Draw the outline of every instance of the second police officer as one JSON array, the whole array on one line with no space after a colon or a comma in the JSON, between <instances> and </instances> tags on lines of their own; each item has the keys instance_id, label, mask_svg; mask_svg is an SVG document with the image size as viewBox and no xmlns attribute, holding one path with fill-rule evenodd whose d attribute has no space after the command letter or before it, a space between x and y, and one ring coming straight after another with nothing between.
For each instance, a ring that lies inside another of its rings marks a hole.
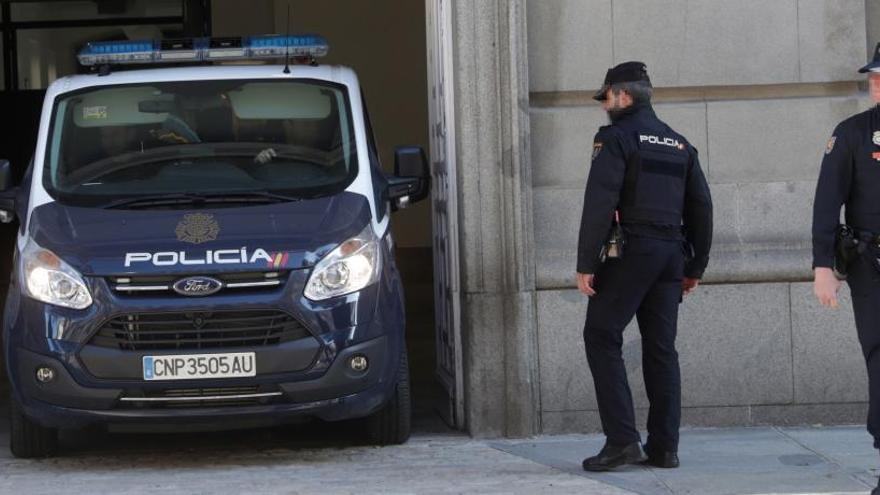
<instances>
[{"instance_id":1,"label":"second police officer","mask_svg":"<svg viewBox=\"0 0 880 495\"><path fill-rule=\"evenodd\" d=\"M874 447L880 449L880 199L880 98L880 44L877 44L872 62L858 71L868 74L868 89L875 106L838 124L827 144L816 189L812 226L813 244L814 294L824 306L837 308L837 293L841 284L834 272L835 267L841 277L845 272L851 294L857 332L868 371L869 401L867 427L874 440ZM849 234L841 236L840 219L841 206L845 206L845 220ZM880 495L880 483L871 493Z\"/></svg>"},{"instance_id":2,"label":"second police officer","mask_svg":"<svg viewBox=\"0 0 880 495\"><path fill-rule=\"evenodd\" d=\"M608 70L603 86L593 98L600 100L612 123L601 128L595 136L579 234L576 278L580 291L590 297L584 331L587 358L594 382L599 412L606 443L598 454L583 461L585 471L603 471L625 464L644 462L660 467L677 467L680 418L680 372L675 342L680 298L696 288L707 265L712 235L712 205L708 185L699 164L696 149L657 117L651 105L652 87L644 63L628 61ZM647 424L648 435L644 450L635 423L633 403L622 356L623 330L635 316L642 336L643 372L650 407ZM611 232L617 244L606 246Z\"/></svg>"}]
</instances>

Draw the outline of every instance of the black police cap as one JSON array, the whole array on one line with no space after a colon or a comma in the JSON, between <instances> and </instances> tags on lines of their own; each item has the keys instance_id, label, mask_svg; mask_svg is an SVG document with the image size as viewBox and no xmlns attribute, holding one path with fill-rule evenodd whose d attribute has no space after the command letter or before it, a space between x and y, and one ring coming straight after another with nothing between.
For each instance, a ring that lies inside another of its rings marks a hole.
<instances>
[{"instance_id":1,"label":"black police cap","mask_svg":"<svg viewBox=\"0 0 880 495\"><path fill-rule=\"evenodd\" d=\"M601 101L606 99L607 91L612 85L627 82L645 81L649 86L651 85L646 66L643 62L635 61L630 61L619 64L612 68L608 69L602 86L592 98L596 100Z\"/></svg>"},{"instance_id":2,"label":"black police cap","mask_svg":"<svg viewBox=\"0 0 880 495\"><path fill-rule=\"evenodd\" d=\"M880 43L878 43L875 49L873 58L872 62L859 69L859 73L863 73L870 72L880 71Z\"/></svg>"}]
</instances>

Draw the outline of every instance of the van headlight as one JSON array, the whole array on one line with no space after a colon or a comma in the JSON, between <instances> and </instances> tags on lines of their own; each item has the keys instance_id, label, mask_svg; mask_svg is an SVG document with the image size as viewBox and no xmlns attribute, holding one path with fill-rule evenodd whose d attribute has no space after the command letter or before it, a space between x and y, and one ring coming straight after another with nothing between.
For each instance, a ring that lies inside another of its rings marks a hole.
<instances>
[{"instance_id":1,"label":"van headlight","mask_svg":"<svg viewBox=\"0 0 880 495\"><path fill-rule=\"evenodd\" d=\"M307 298L314 301L318 301L351 293L362 289L378 280L380 271L380 256L379 243L369 223L359 234L343 242L317 263L309 279L304 293Z\"/></svg>"},{"instance_id":2,"label":"van headlight","mask_svg":"<svg viewBox=\"0 0 880 495\"><path fill-rule=\"evenodd\" d=\"M76 309L84 309L90 306L93 301L89 291L79 273L54 253L41 247L32 239L28 239L21 256L21 271L23 278L23 284L28 295L33 298L46 303Z\"/></svg>"}]
</instances>

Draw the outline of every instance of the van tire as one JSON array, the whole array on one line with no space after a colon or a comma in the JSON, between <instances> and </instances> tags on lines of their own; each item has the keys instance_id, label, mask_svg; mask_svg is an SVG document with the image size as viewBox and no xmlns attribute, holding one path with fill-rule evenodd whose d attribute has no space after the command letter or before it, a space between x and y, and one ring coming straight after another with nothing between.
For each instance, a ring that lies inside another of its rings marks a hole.
<instances>
[{"instance_id":1,"label":"van tire","mask_svg":"<svg viewBox=\"0 0 880 495\"><path fill-rule=\"evenodd\" d=\"M406 350L401 353L397 376L397 381L394 392L389 400L382 408L367 419L367 434L372 443L379 445L392 445L403 444L409 439L411 427L411 403L408 360Z\"/></svg>"},{"instance_id":2,"label":"van tire","mask_svg":"<svg viewBox=\"0 0 880 495\"><path fill-rule=\"evenodd\" d=\"M25 416L18 402L13 397L10 402L10 451L16 458L42 458L51 457L56 453L58 444L58 433L57 429L44 427L34 422Z\"/></svg>"}]
</instances>

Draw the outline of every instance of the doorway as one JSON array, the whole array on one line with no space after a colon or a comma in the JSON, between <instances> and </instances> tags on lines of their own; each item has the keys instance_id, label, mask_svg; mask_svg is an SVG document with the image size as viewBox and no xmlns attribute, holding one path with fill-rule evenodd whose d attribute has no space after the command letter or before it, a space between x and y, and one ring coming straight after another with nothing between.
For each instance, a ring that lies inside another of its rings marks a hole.
<instances>
[{"instance_id":1,"label":"doorway","mask_svg":"<svg viewBox=\"0 0 880 495\"><path fill-rule=\"evenodd\" d=\"M432 202L423 202L394 214L393 223L398 262L406 289L408 334L416 429L437 417L453 428L464 429L459 300L455 143L452 95L452 17L450 0L384 0L380 2L277 0L58 0L54 1L9 1L0 3L0 56L5 75L0 84L0 101L6 109L15 108L16 120L6 119L0 138L0 158L10 158L15 175L21 178L33 152L42 99L49 84L58 77L80 71L74 55L85 41L160 37L246 35L273 32L315 32L326 36L331 52L321 63L352 66L358 74L370 109L384 170L392 172L394 146L416 144L429 151L433 183ZM12 249L15 227L0 227L0 239L7 253ZM0 282L5 289L8 283L8 266L3 267ZM2 260L8 265L11 255Z\"/></svg>"}]
</instances>

